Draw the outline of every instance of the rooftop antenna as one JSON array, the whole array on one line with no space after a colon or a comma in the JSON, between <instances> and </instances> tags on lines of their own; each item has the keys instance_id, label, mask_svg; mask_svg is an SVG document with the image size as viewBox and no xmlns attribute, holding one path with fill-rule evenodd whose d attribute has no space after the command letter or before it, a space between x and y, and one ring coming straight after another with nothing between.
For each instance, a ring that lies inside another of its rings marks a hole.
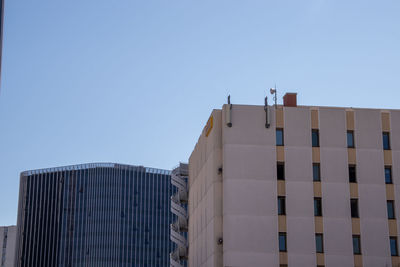
<instances>
[{"instance_id":1,"label":"rooftop antenna","mask_svg":"<svg viewBox=\"0 0 400 267\"><path fill-rule=\"evenodd\" d=\"M225 117L226 121L226 125L229 127L232 127L231 115L232 105L230 99L230 95L228 95L228 105L226 111Z\"/></svg>"},{"instance_id":2,"label":"rooftop antenna","mask_svg":"<svg viewBox=\"0 0 400 267\"><path fill-rule=\"evenodd\" d=\"M270 117L268 107L268 98L266 95L265 97L264 110L266 114L266 119L265 128L269 128L270 126Z\"/></svg>"},{"instance_id":3,"label":"rooftop antenna","mask_svg":"<svg viewBox=\"0 0 400 267\"><path fill-rule=\"evenodd\" d=\"M275 88L270 88L270 92L273 96L274 95L273 99L275 103L275 108L277 108L277 92L276 85L275 83Z\"/></svg>"}]
</instances>

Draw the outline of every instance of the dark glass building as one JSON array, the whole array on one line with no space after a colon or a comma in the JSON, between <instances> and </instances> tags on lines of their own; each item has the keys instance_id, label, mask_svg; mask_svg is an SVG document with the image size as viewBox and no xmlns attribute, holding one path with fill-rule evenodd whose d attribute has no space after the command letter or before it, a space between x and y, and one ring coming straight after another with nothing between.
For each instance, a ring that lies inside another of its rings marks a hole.
<instances>
[{"instance_id":1,"label":"dark glass building","mask_svg":"<svg viewBox=\"0 0 400 267\"><path fill-rule=\"evenodd\" d=\"M174 248L170 238L170 225L174 220L170 207L170 196L174 193L170 180L170 171L150 168L109 163L96 163L21 172L17 230L16 266L41 266L63 266L67 267L80 266L169 266L169 254Z\"/></svg>"}]
</instances>

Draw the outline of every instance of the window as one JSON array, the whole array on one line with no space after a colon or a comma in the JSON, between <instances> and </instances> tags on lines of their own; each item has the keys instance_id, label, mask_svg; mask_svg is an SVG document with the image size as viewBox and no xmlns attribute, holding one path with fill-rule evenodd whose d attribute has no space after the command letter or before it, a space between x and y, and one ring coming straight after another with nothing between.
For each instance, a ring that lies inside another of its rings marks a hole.
<instances>
[{"instance_id":1,"label":"window","mask_svg":"<svg viewBox=\"0 0 400 267\"><path fill-rule=\"evenodd\" d=\"M317 197L315 198L314 199L314 216L322 216L322 199Z\"/></svg>"},{"instance_id":2,"label":"window","mask_svg":"<svg viewBox=\"0 0 400 267\"><path fill-rule=\"evenodd\" d=\"M359 235L353 235L353 253L356 254L361 254L361 250L360 237Z\"/></svg>"},{"instance_id":3,"label":"window","mask_svg":"<svg viewBox=\"0 0 400 267\"><path fill-rule=\"evenodd\" d=\"M388 184L392 184L392 171L391 166L385 166L385 183Z\"/></svg>"},{"instance_id":4,"label":"window","mask_svg":"<svg viewBox=\"0 0 400 267\"><path fill-rule=\"evenodd\" d=\"M391 256L398 256L397 240L397 237L390 237L390 244Z\"/></svg>"},{"instance_id":5,"label":"window","mask_svg":"<svg viewBox=\"0 0 400 267\"><path fill-rule=\"evenodd\" d=\"M278 162L277 165L277 179L280 180L285 180L284 164L283 162Z\"/></svg>"},{"instance_id":6,"label":"window","mask_svg":"<svg viewBox=\"0 0 400 267\"><path fill-rule=\"evenodd\" d=\"M351 217L353 218L357 218L359 217L358 206L358 199L351 199Z\"/></svg>"},{"instance_id":7,"label":"window","mask_svg":"<svg viewBox=\"0 0 400 267\"><path fill-rule=\"evenodd\" d=\"M392 200L388 200L387 203L387 207L388 219L395 219L394 205L394 201Z\"/></svg>"},{"instance_id":8,"label":"window","mask_svg":"<svg viewBox=\"0 0 400 267\"><path fill-rule=\"evenodd\" d=\"M320 181L320 164L318 163L314 163L313 166L313 181Z\"/></svg>"},{"instance_id":9,"label":"window","mask_svg":"<svg viewBox=\"0 0 400 267\"><path fill-rule=\"evenodd\" d=\"M279 233L279 251L283 252L287 251L286 244L286 233L281 233L283 232Z\"/></svg>"},{"instance_id":10,"label":"window","mask_svg":"<svg viewBox=\"0 0 400 267\"><path fill-rule=\"evenodd\" d=\"M356 166L354 165L349 165L349 182L351 183L355 183L357 182L356 175Z\"/></svg>"},{"instance_id":11,"label":"window","mask_svg":"<svg viewBox=\"0 0 400 267\"><path fill-rule=\"evenodd\" d=\"M323 253L323 234L315 234L316 248L316 252L319 253Z\"/></svg>"},{"instance_id":12,"label":"window","mask_svg":"<svg viewBox=\"0 0 400 267\"><path fill-rule=\"evenodd\" d=\"M276 145L279 146L283 146L284 144L284 142L283 129L276 129Z\"/></svg>"},{"instance_id":13,"label":"window","mask_svg":"<svg viewBox=\"0 0 400 267\"><path fill-rule=\"evenodd\" d=\"M386 150L390 150L390 141L389 132L383 132L383 149Z\"/></svg>"},{"instance_id":14,"label":"window","mask_svg":"<svg viewBox=\"0 0 400 267\"><path fill-rule=\"evenodd\" d=\"M347 131L347 147L349 148L353 148L355 147L354 142L354 132L352 131Z\"/></svg>"},{"instance_id":15,"label":"window","mask_svg":"<svg viewBox=\"0 0 400 267\"><path fill-rule=\"evenodd\" d=\"M278 215L285 215L286 213L285 201L285 197L281 196L279 196L278 199Z\"/></svg>"},{"instance_id":16,"label":"window","mask_svg":"<svg viewBox=\"0 0 400 267\"><path fill-rule=\"evenodd\" d=\"M319 147L319 130L314 130L316 129L312 130L312 147Z\"/></svg>"}]
</instances>

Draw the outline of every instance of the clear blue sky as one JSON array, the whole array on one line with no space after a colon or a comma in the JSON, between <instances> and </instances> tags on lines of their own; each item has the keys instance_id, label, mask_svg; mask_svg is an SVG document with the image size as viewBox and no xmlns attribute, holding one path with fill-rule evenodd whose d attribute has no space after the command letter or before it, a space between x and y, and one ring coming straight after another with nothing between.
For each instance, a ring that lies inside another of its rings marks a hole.
<instances>
[{"instance_id":1,"label":"clear blue sky","mask_svg":"<svg viewBox=\"0 0 400 267\"><path fill-rule=\"evenodd\" d=\"M221 107L230 92L233 103L261 104L268 88L276 83L281 97L284 92L291 91L298 92L298 104L312 105L400 108L400 1L326 1L322 0L302 1L211 1L155 0L127 1L77 0L65 1L56 0L18 1L6 0L3 61L0 101L0 225L16 224L19 174L23 170L91 162L114 162L170 169L179 162L187 160L212 109Z\"/></svg>"}]
</instances>

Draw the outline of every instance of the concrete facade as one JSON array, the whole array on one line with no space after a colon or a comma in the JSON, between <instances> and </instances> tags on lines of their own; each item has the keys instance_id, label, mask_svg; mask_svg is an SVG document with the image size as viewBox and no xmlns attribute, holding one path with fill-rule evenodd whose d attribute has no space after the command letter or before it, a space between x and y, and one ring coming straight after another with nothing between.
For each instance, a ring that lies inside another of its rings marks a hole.
<instances>
[{"instance_id":1,"label":"concrete facade","mask_svg":"<svg viewBox=\"0 0 400 267\"><path fill-rule=\"evenodd\" d=\"M263 106L237 105L224 105L222 110L212 110L213 126L207 125L200 137L189 160L189 266L259 267L268 266L400 266L398 250L398 230L400 226L396 217L400 212L400 163L400 110L389 110L299 106L295 107L281 106L268 108L270 115L270 128L265 128L266 114ZM283 129L284 146L276 146L276 129ZM285 198L285 214L278 215L277 197ZM284 164L284 180L277 180L277 162ZM279 249L279 232L286 236L286 250ZM383 132L389 133L390 149L383 149ZM321 216L315 216L315 199L322 201ZM351 214L351 198L357 201L358 217ZM388 218L388 201L394 203L394 218ZM313 165L318 165L320 176L318 182L313 179ZM349 181L349 168L355 166L356 182ZM319 146L312 146L312 130L318 133ZM355 147L348 147L347 137L349 131L353 134ZM391 183L385 183L385 167L391 169ZM322 251L317 252L316 235L322 236ZM354 240L360 240L360 253L353 251ZM227 118L232 124L231 128L227 124Z\"/></svg>"},{"instance_id":2,"label":"concrete facade","mask_svg":"<svg viewBox=\"0 0 400 267\"><path fill-rule=\"evenodd\" d=\"M15 252L16 244L16 226L7 226L3 227L0 227L0 266L3 267L14 267Z\"/></svg>"}]
</instances>

